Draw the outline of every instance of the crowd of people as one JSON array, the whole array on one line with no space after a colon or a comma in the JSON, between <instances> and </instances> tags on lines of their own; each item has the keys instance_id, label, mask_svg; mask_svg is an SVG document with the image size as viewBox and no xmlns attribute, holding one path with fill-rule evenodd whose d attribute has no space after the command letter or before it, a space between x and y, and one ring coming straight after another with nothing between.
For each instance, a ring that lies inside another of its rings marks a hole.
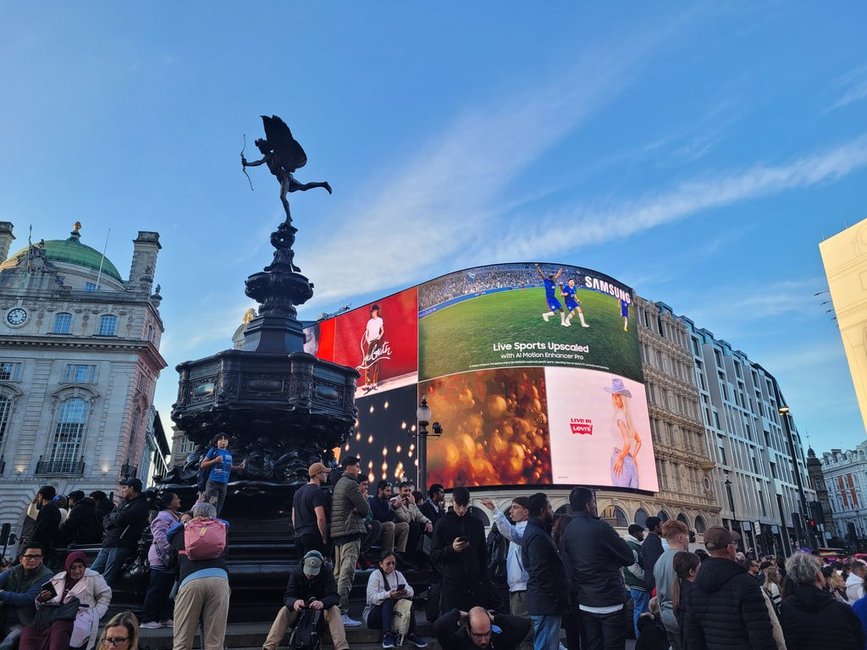
<instances>
[{"instance_id":1,"label":"crowd of people","mask_svg":"<svg viewBox=\"0 0 867 650\"><path fill-rule=\"evenodd\" d=\"M292 519L299 561L290 573L283 600L263 642L263 650L277 650L291 632L293 647L312 647L327 626L335 650L348 650L346 628L364 626L379 631L382 648L430 644L416 628L420 604L443 650L585 650L625 648L628 636L635 636L638 650L865 648L867 563L855 558L846 563L826 564L808 552L796 552L787 559L739 552L740 535L720 526L704 532L704 549L690 550L690 535L685 523L648 517L644 525L631 524L623 537L596 513L594 491L579 486L570 490L568 515L555 515L545 492L516 496L504 513L488 498L479 502L490 514L480 517L466 488L453 486L447 508L445 486L434 483L423 495L409 482L374 481L362 473L360 458L342 457L337 471L317 461L308 468L308 483L294 493ZM95 521L88 513L98 513L99 496L72 492L67 514L50 485L39 490L17 562L0 574L0 650L63 650L68 649L135 650L141 629L172 628L174 650L191 650L198 629L205 650L223 650L229 609L228 522L218 517L226 493L205 489L189 513L181 513L180 498L170 491L159 495L154 516L138 479L123 480L120 502ZM122 612L100 627L122 566L130 560L145 527L153 538L148 550L149 580L140 615ZM83 529L89 541L98 522L102 546L90 568L81 550L61 556L54 550ZM368 570L364 610L350 612L350 592L358 570ZM508 592L508 599L500 597L499 576ZM232 459L216 454L229 467ZM488 535L484 521L493 521Z\"/></svg>"}]
</instances>

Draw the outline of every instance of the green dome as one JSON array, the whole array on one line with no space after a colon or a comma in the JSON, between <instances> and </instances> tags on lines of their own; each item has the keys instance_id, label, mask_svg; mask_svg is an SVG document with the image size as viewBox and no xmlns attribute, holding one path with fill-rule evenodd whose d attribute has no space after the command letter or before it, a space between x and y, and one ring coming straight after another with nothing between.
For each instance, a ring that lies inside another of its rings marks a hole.
<instances>
[{"instance_id":1,"label":"green dome","mask_svg":"<svg viewBox=\"0 0 867 650\"><path fill-rule=\"evenodd\" d=\"M48 261L64 263L84 267L98 273L102 265L102 274L122 282L123 280L114 264L108 258L104 258L101 252L80 242L80 236L77 232L66 240L44 240L45 256ZM18 266L27 253L27 247L13 254L5 263L0 264L0 268Z\"/></svg>"}]
</instances>

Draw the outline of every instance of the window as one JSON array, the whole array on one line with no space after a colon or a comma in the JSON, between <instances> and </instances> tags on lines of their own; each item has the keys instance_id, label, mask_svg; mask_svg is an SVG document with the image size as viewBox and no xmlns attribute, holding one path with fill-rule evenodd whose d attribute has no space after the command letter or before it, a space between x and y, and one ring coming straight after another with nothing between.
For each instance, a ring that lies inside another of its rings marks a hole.
<instances>
[{"instance_id":1,"label":"window","mask_svg":"<svg viewBox=\"0 0 867 650\"><path fill-rule=\"evenodd\" d=\"M81 445L88 414L88 403L82 398L70 398L61 403L54 434L54 438L50 455L50 461L55 467L54 471L63 471L66 466L70 472L74 468L80 455Z\"/></svg>"},{"instance_id":2,"label":"window","mask_svg":"<svg viewBox=\"0 0 867 650\"><path fill-rule=\"evenodd\" d=\"M609 522L613 522L612 525L616 527L624 528L628 526L628 521L625 512L618 506L611 505L605 508L602 513L602 519L608 520Z\"/></svg>"},{"instance_id":3,"label":"window","mask_svg":"<svg viewBox=\"0 0 867 650\"><path fill-rule=\"evenodd\" d=\"M0 362L0 380L7 381L20 381L22 363L6 362Z\"/></svg>"},{"instance_id":4,"label":"window","mask_svg":"<svg viewBox=\"0 0 867 650\"><path fill-rule=\"evenodd\" d=\"M639 508L635 513L634 522L639 525L643 527L645 526L646 520L648 516L647 512L643 508Z\"/></svg>"},{"instance_id":5,"label":"window","mask_svg":"<svg viewBox=\"0 0 867 650\"><path fill-rule=\"evenodd\" d=\"M697 516L695 519L695 529L698 534L704 534L707 528L706 523L702 516Z\"/></svg>"},{"instance_id":6,"label":"window","mask_svg":"<svg viewBox=\"0 0 867 650\"><path fill-rule=\"evenodd\" d=\"M67 334L71 333L72 316L70 313L60 312L55 315L52 333L59 334Z\"/></svg>"},{"instance_id":7,"label":"window","mask_svg":"<svg viewBox=\"0 0 867 650\"><path fill-rule=\"evenodd\" d=\"M0 396L0 448L3 442L10 418L12 403L7 397Z\"/></svg>"},{"instance_id":8,"label":"window","mask_svg":"<svg viewBox=\"0 0 867 650\"><path fill-rule=\"evenodd\" d=\"M94 383L96 379L96 365L76 364L67 364L64 374L64 383Z\"/></svg>"},{"instance_id":9,"label":"window","mask_svg":"<svg viewBox=\"0 0 867 650\"><path fill-rule=\"evenodd\" d=\"M98 334L100 336L114 336L116 333L117 321L117 317L113 315L103 315L100 319Z\"/></svg>"},{"instance_id":10,"label":"window","mask_svg":"<svg viewBox=\"0 0 867 650\"><path fill-rule=\"evenodd\" d=\"M86 282L85 285L85 291L88 292L95 292L97 291L97 287L96 283L90 282Z\"/></svg>"}]
</instances>

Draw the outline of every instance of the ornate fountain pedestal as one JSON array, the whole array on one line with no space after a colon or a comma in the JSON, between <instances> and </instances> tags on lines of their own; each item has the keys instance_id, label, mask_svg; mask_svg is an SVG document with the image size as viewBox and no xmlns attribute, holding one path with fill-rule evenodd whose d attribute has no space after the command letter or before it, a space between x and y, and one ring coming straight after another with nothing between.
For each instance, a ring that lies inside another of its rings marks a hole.
<instances>
[{"instance_id":1,"label":"ornate fountain pedestal","mask_svg":"<svg viewBox=\"0 0 867 650\"><path fill-rule=\"evenodd\" d=\"M334 464L333 450L344 443L356 420L354 399L357 370L325 361L303 352L303 333L295 308L313 296L313 286L294 264L292 247L296 229L284 222L270 237L275 250L273 263L246 279L246 294L261 303L259 314L247 324L243 349L226 350L205 358L178 364L179 388L171 416L184 435L197 444L197 449L159 481L161 489L178 492L186 509L194 503L199 462L217 432L229 433L233 463L243 468L232 473L221 517L230 521L229 548L229 570L233 599L230 621L270 616L281 599L291 565L296 561L291 516L292 499L297 488L308 482L307 468L316 461Z\"/></svg>"}]
</instances>

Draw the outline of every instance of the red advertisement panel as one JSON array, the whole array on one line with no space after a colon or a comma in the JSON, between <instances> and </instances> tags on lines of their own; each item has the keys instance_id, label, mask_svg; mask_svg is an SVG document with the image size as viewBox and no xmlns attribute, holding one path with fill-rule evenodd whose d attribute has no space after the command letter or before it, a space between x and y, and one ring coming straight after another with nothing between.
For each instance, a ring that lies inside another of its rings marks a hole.
<instances>
[{"instance_id":1,"label":"red advertisement panel","mask_svg":"<svg viewBox=\"0 0 867 650\"><path fill-rule=\"evenodd\" d=\"M334 327L333 362L356 368L361 375L357 383L361 395L403 386L417 381L418 340L418 322L417 291L414 287L333 318Z\"/></svg>"}]
</instances>

